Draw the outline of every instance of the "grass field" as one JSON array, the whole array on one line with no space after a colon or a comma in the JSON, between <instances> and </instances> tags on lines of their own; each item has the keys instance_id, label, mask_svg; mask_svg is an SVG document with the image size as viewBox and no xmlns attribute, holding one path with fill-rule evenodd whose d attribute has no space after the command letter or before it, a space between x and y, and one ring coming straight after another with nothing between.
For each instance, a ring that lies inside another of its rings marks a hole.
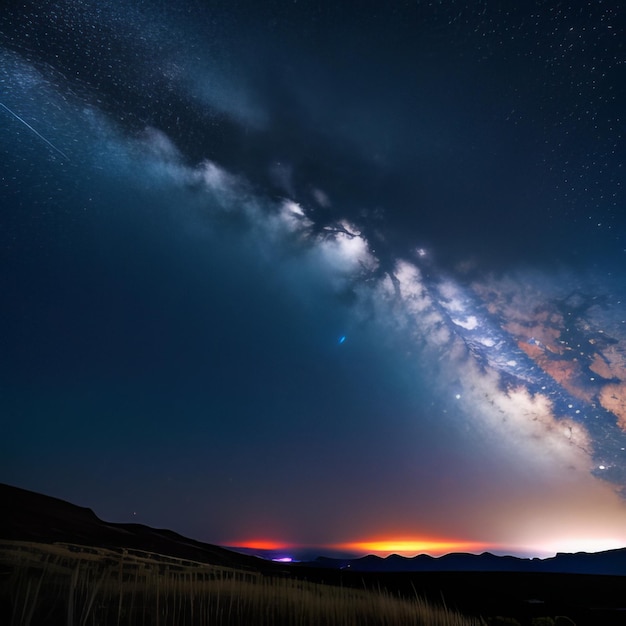
<instances>
[{"instance_id":1,"label":"grass field","mask_svg":"<svg viewBox=\"0 0 626 626\"><path fill-rule=\"evenodd\" d=\"M309 582L288 576L267 576L253 570L225 568L134 550L96 548L62 543L46 544L13 541L0 543L0 622L12 626L201 626L205 625L350 626L398 625L415 626L481 626L486 623L480 619L466 617L442 607L430 605L417 596L408 599L396 596L383 589L373 591Z\"/></svg>"}]
</instances>

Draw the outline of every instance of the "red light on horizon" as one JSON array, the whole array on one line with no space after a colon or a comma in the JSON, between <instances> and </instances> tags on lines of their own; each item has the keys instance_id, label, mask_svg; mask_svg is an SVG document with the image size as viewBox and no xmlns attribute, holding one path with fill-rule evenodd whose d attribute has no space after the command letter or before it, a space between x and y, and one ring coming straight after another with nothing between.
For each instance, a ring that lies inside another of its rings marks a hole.
<instances>
[{"instance_id":1,"label":"red light on horizon","mask_svg":"<svg viewBox=\"0 0 626 626\"><path fill-rule=\"evenodd\" d=\"M224 545L235 548L240 548L252 550L284 550L294 547L290 544L271 540L252 540L248 541L234 541Z\"/></svg>"}]
</instances>

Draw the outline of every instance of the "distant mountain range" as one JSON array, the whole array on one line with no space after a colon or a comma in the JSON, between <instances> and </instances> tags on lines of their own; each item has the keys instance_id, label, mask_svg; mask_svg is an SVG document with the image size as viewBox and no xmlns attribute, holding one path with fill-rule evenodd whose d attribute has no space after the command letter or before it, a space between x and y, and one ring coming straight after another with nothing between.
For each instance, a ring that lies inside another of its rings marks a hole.
<instances>
[{"instance_id":1,"label":"distant mountain range","mask_svg":"<svg viewBox=\"0 0 626 626\"><path fill-rule=\"evenodd\" d=\"M2 506L0 517L0 540L18 540L44 543L63 542L102 547L122 547L154 552L160 554L231 567L273 571L285 571L286 566L186 538L172 531L152 528L139 524L108 523L99 519L91 509L80 507L59 499L0 483L0 502ZM394 555L385 558L371 556L355 559L340 559L320 557L310 562L293 564L288 567L298 570L305 567L358 572L524 572L592 574L626 576L626 548L593 553L559 553L554 557L543 559L533 559L494 555L488 552L478 555L462 553L455 553L436 558L426 555L410 558Z\"/></svg>"},{"instance_id":2,"label":"distant mountain range","mask_svg":"<svg viewBox=\"0 0 626 626\"><path fill-rule=\"evenodd\" d=\"M329 569L348 569L355 572L527 572L593 574L626 576L626 548L593 553L559 553L554 557L542 559L536 558L521 558L510 556L499 556L486 552L478 555L465 553L453 553L434 558L426 554L408 558L395 554L384 558L371 555L356 559L339 559L319 557L314 561L299 564L308 567L317 567Z\"/></svg>"}]
</instances>

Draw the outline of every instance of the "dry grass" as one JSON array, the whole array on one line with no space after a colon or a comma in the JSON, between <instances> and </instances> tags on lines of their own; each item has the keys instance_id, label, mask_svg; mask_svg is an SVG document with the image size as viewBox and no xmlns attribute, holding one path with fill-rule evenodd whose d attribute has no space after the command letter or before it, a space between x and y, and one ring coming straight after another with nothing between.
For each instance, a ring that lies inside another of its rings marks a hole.
<instances>
[{"instance_id":1,"label":"dry grass","mask_svg":"<svg viewBox=\"0 0 626 626\"><path fill-rule=\"evenodd\" d=\"M400 598L383 590L371 591L313 583L286 577L266 577L257 572L218 567L134 550L113 550L62 544L51 545L22 542L2 542L0 546L0 563L3 569L0 592L0 621L13 626L63 625L70 626L232 626L237 625L278 626L480 626L484 621L465 617L439 607L433 607L417 597L412 599Z\"/></svg>"}]
</instances>

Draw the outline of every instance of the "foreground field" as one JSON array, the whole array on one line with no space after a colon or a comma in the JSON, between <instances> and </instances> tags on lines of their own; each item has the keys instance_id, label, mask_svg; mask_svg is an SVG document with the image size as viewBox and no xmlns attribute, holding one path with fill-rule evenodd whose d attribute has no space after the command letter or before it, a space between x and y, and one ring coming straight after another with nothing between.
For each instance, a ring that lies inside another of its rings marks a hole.
<instances>
[{"instance_id":1,"label":"foreground field","mask_svg":"<svg viewBox=\"0 0 626 626\"><path fill-rule=\"evenodd\" d=\"M168 626L239 625L332 626L402 625L411 626L482 626L485 622L477 618L464 617L445 608L429 605L418 597L401 598L382 589L372 590L350 588L305 581L287 576L267 576L255 571L215 566L136 550L95 548L62 543L48 544L13 541L0 542L1 587L0 622L14 626L62 625L67 626Z\"/></svg>"},{"instance_id":2,"label":"foreground field","mask_svg":"<svg viewBox=\"0 0 626 626\"><path fill-rule=\"evenodd\" d=\"M62 500L0 483L0 501L5 506L0 519L0 626L56 625L149 626L221 624L332 625L454 625L485 624L492 626L624 626L626 622L626 575L514 571L447 570L433 571L357 571L318 563L281 565L187 538L169 530L100 520L93 511ZM598 554L603 561L616 555Z\"/></svg>"}]
</instances>

